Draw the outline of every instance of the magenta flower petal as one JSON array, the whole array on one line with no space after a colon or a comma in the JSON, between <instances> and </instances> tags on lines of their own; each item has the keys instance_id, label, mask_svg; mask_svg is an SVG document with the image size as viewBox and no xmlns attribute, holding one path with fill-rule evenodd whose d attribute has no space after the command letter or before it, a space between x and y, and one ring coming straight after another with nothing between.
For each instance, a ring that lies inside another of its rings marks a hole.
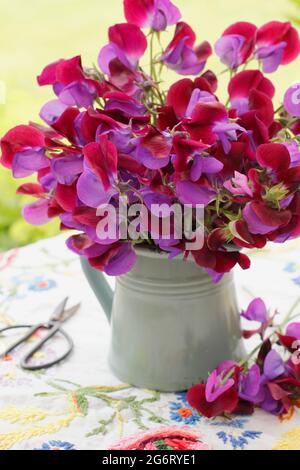
<instances>
[{"instance_id":1,"label":"magenta flower petal","mask_svg":"<svg viewBox=\"0 0 300 470\"><path fill-rule=\"evenodd\" d=\"M275 350L271 350L268 354L265 360L264 365L264 374L268 380L272 380L277 378L284 374L285 372L285 367L284 362L280 355Z\"/></svg>"},{"instance_id":2,"label":"magenta flower petal","mask_svg":"<svg viewBox=\"0 0 300 470\"><path fill-rule=\"evenodd\" d=\"M83 160L82 156L75 155L71 157L60 157L56 158L51 161L51 167L52 171L56 178L59 183L67 185L71 185L75 180L77 176L83 172Z\"/></svg>"},{"instance_id":3,"label":"magenta flower petal","mask_svg":"<svg viewBox=\"0 0 300 470\"><path fill-rule=\"evenodd\" d=\"M241 316L248 320L253 321L257 321L263 324L267 322L268 320L268 312L264 301L260 298L255 298L249 305L246 311L241 312Z\"/></svg>"},{"instance_id":4,"label":"magenta flower petal","mask_svg":"<svg viewBox=\"0 0 300 470\"><path fill-rule=\"evenodd\" d=\"M47 124L51 125L58 120L58 119L63 113L67 108L68 106L60 101L61 100L52 100L48 102L41 108L40 115L41 119L43 119Z\"/></svg>"},{"instance_id":5,"label":"magenta flower petal","mask_svg":"<svg viewBox=\"0 0 300 470\"><path fill-rule=\"evenodd\" d=\"M137 259L137 256L131 244L132 243L123 243L120 248L117 254L113 257L109 261L105 268L105 273L110 276L119 276L125 274L131 270L135 264Z\"/></svg>"},{"instance_id":6,"label":"magenta flower petal","mask_svg":"<svg viewBox=\"0 0 300 470\"><path fill-rule=\"evenodd\" d=\"M264 235L274 231L280 227L286 225L290 222L291 218L291 214L287 211L282 211L280 212L267 207L262 204L258 203L248 203L242 211L244 220L246 221L250 232L253 234L259 234Z\"/></svg>"},{"instance_id":7,"label":"magenta flower petal","mask_svg":"<svg viewBox=\"0 0 300 470\"><path fill-rule=\"evenodd\" d=\"M165 30L167 26L175 24L180 20L181 16L180 12L176 6L169 0L124 0L125 16L128 22L142 28L151 28L157 31L161 31Z\"/></svg>"},{"instance_id":8,"label":"magenta flower petal","mask_svg":"<svg viewBox=\"0 0 300 470\"><path fill-rule=\"evenodd\" d=\"M259 54L261 50L268 47L277 46L281 44L285 43L280 63L284 65L289 63L296 59L299 55L300 51L300 46L299 35L296 29L292 26L290 22L271 21L260 28L257 32L257 37L256 41L257 49L257 53Z\"/></svg>"},{"instance_id":9,"label":"magenta flower petal","mask_svg":"<svg viewBox=\"0 0 300 470\"><path fill-rule=\"evenodd\" d=\"M92 104L97 95L96 87L89 82L82 80L81 81L73 82L62 89L59 95L60 101L66 105L71 106L76 106L80 109L82 107L88 109Z\"/></svg>"},{"instance_id":10,"label":"magenta flower petal","mask_svg":"<svg viewBox=\"0 0 300 470\"><path fill-rule=\"evenodd\" d=\"M202 204L206 206L216 198L216 193L213 189L204 187L192 182L186 181L181 181L176 184L176 194L179 199L183 204L200 205Z\"/></svg>"},{"instance_id":11,"label":"magenta flower petal","mask_svg":"<svg viewBox=\"0 0 300 470\"><path fill-rule=\"evenodd\" d=\"M231 70L239 66L241 62L240 55L241 50L245 42L245 37L239 35L235 35L227 35L223 36L219 39L215 45L215 52L219 57L222 63L226 64Z\"/></svg>"},{"instance_id":12,"label":"magenta flower petal","mask_svg":"<svg viewBox=\"0 0 300 470\"><path fill-rule=\"evenodd\" d=\"M30 148L17 153L16 153L13 160L12 170L14 178L22 178L27 177L31 175L35 172L45 168L49 167L51 161L45 156L45 152L43 148Z\"/></svg>"},{"instance_id":13,"label":"magenta flower petal","mask_svg":"<svg viewBox=\"0 0 300 470\"><path fill-rule=\"evenodd\" d=\"M221 382L221 379L216 369L209 377L206 384L205 393L206 399L209 403L213 403L215 401L228 390L233 387L234 383L234 379L230 378L224 383Z\"/></svg>"},{"instance_id":14,"label":"magenta flower petal","mask_svg":"<svg viewBox=\"0 0 300 470\"><path fill-rule=\"evenodd\" d=\"M217 55L220 57L221 61L231 68L235 68L240 65L245 63L249 58L253 52L254 48L257 28L254 24L247 22L237 22L228 27L224 32L221 39L217 43L215 47Z\"/></svg>"},{"instance_id":15,"label":"magenta flower petal","mask_svg":"<svg viewBox=\"0 0 300 470\"><path fill-rule=\"evenodd\" d=\"M139 60L144 54L147 48L147 40L144 34L136 25L123 23L110 27L109 32L109 38L110 42L116 46L116 50L122 52L126 57L131 66L136 67Z\"/></svg>"},{"instance_id":16,"label":"magenta flower petal","mask_svg":"<svg viewBox=\"0 0 300 470\"><path fill-rule=\"evenodd\" d=\"M80 201L90 207L97 208L103 204L109 203L111 199L116 193L116 191L112 189L108 190L105 190L101 182L93 172L86 170L79 178L77 184L77 193Z\"/></svg>"},{"instance_id":17,"label":"magenta flower petal","mask_svg":"<svg viewBox=\"0 0 300 470\"><path fill-rule=\"evenodd\" d=\"M300 340L300 323L298 322L294 322L296 323L292 323L287 327L286 334L286 335L297 339L298 340Z\"/></svg>"},{"instance_id":18,"label":"magenta flower petal","mask_svg":"<svg viewBox=\"0 0 300 470\"><path fill-rule=\"evenodd\" d=\"M243 399L252 403L256 404L262 401L264 397L264 392L261 387L260 383L261 375L258 365L254 364L247 373L241 375L240 379L239 388L239 397Z\"/></svg>"},{"instance_id":19,"label":"magenta flower petal","mask_svg":"<svg viewBox=\"0 0 300 470\"><path fill-rule=\"evenodd\" d=\"M272 73L276 71L282 62L284 51L286 44L284 41L276 45L261 47L256 54L258 59L262 62L263 66L263 73Z\"/></svg>"},{"instance_id":20,"label":"magenta flower petal","mask_svg":"<svg viewBox=\"0 0 300 470\"><path fill-rule=\"evenodd\" d=\"M46 199L42 199L32 204L26 205L23 207L22 214L24 218L29 224L37 226L45 224L50 221L48 214L49 205L49 201Z\"/></svg>"},{"instance_id":21,"label":"magenta flower petal","mask_svg":"<svg viewBox=\"0 0 300 470\"><path fill-rule=\"evenodd\" d=\"M98 63L100 68L105 74L110 75L110 63L117 57L117 53L113 44L108 44L101 49L98 58ZM128 64L123 64L126 65Z\"/></svg>"}]
</instances>

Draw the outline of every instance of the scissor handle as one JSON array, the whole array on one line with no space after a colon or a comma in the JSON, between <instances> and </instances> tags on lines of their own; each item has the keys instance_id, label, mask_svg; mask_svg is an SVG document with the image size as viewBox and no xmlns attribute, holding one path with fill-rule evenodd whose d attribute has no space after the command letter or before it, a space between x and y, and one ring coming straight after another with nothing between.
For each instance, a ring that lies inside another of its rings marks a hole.
<instances>
[{"instance_id":1,"label":"scissor handle","mask_svg":"<svg viewBox=\"0 0 300 470\"><path fill-rule=\"evenodd\" d=\"M20 363L21 367L25 370L36 371L36 370L47 369L59 363L65 359L70 355L73 350L74 346L73 340L71 338L60 326L60 324L53 323L48 325L41 325L36 329L45 328L49 330L48 334L37 343L25 356ZM49 340L58 333L60 333L66 340L69 346L67 351L60 357L48 363L39 365L30 365L29 363L34 354L40 350Z\"/></svg>"},{"instance_id":2,"label":"scissor handle","mask_svg":"<svg viewBox=\"0 0 300 470\"><path fill-rule=\"evenodd\" d=\"M4 333L4 332L16 329L29 328L29 331L20 339L14 343L6 350L0 355L0 359L8 355L13 351L20 345L25 342L37 331L44 325L14 325L12 326L6 327L0 330L0 334Z\"/></svg>"}]
</instances>

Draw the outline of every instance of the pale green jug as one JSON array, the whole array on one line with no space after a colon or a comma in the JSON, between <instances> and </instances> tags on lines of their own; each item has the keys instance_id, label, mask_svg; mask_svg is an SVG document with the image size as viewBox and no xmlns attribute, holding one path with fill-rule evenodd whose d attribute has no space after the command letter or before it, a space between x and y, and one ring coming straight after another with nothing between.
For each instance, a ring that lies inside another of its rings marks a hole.
<instances>
[{"instance_id":1,"label":"pale green jug","mask_svg":"<svg viewBox=\"0 0 300 470\"><path fill-rule=\"evenodd\" d=\"M194 384L206 379L208 374L222 361L227 359L240 360L244 355L244 351L235 291L232 274L227 274L219 284L213 284L209 275L192 261L183 261L182 259L168 260L167 254L159 254L146 249L137 249L138 260L131 272L116 279L116 288L114 294L102 273L94 269L82 257L82 265L85 275L104 310L111 325L112 338L109 356L109 363L112 371L120 380L138 387L167 392L172 392L185 390Z\"/></svg>"}]
</instances>

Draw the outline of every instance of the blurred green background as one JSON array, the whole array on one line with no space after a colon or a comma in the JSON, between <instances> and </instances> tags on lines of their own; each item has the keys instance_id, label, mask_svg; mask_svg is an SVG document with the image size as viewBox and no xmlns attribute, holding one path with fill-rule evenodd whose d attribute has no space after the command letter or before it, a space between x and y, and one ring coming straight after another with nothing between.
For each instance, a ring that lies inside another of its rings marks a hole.
<instances>
[{"instance_id":1,"label":"blurred green background","mask_svg":"<svg viewBox=\"0 0 300 470\"><path fill-rule=\"evenodd\" d=\"M85 65L96 63L99 50L106 42L108 28L111 24L123 21L122 0L0 0L0 35L1 53L0 82L4 83L6 91L5 104L0 104L0 136L13 126L33 120L38 121L37 117L42 104L53 96L50 88L39 88L36 83L36 77L45 65L59 58L67 58L81 53ZM214 43L226 27L231 23L241 20L251 21L259 25L274 19L284 20L293 18L300 25L300 0L173 0L181 9L184 20L190 23L197 33L199 42L206 39ZM26 199L15 195L16 187L21 183L12 180L7 170L0 168L0 251L18 245L22 245L57 233L58 226L56 221L40 228L30 226L23 221L20 212ZM281 100L285 89L294 81L299 80L300 71L299 60L287 67L282 67L273 77L277 90L277 101ZM220 73L225 68L214 58L209 61L208 67ZM226 85L221 83L221 96L226 94ZM175 77L170 73L166 80L170 82ZM168 41L169 37L165 36L164 41Z\"/></svg>"}]
</instances>

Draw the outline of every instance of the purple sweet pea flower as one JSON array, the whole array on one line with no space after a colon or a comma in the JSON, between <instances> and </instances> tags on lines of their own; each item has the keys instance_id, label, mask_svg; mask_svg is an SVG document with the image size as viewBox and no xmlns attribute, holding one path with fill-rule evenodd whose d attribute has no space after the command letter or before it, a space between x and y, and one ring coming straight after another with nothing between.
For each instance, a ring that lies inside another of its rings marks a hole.
<instances>
[{"instance_id":1,"label":"purple sweet pea flower","mask_svg":"<svg viewBox=\"0 0 300 470\"><path fill-rule=\"evenodd\" d=\"M281 376L285 373L285 367L284 362L278 352L274 350L271 350L266 357L264 363L264 373L263 380L267 382L276 379Z\"/></svg>"},{"instance_id":2,"label":"purple sweet pea flower","mask_svg":"<svg viewBox=\"0 0 300 470\"><path fill-rule=\"evenodd\" d=\"M206 206L216 198L216 191L211 188L201 186L195 183L188 181L179 181L176 185L176 193L179 200L184 204L190 204L194 206L202 204Z\"/></svg>"},{"instance_id":3,"label":"purple sweet pea flower","mask_svg":"<svg viewBox=\"0 0 300 470\"><path fill-rule=\"evenodd\" d=\"M184 117L191 118L196 105L200 102L208 103L211 102L215 102L217 101L216 97L212 94L206 91L203 91L197 88L198 89L193 90L193 92L188 106Z\"/></svg>"},{"instance_id":4,"label":"purple sweet pea flower","mask_svg":"<svg viewBox=\"0 0 300 470\"><path fill-rule=\"evenodd\" d=\"M288 142L284 142L283 144L288 150L290 155L291 161L290 168L292 168L300 166L300 155L299 146L295 141L292 141Z\"/></svg>"},{"instance_id":5,"label":"purple sweet pea flower","mask_svg":"<svg viewBox=\"0 0 300 470\"><path fill-rule=\"evenodd\" d=\"M256 321L262 324L264 324L268 322L269 318L267 309L264 301L260 298L255 298L249 305L246 311L242 311L241 314L242 317L250 321Z\"/></svg>"},{"instance_id":6,"label":"purple sweet pea flower","mask_svg":"<svg viewBox=\"0 0 300 470\"><path fill-rule=\"evenodd\" d=\"M108 190L105 190L101 182L97 176L90 170L86 169L80 176L77 183L77 193L80 201L90 207L97 208L104 204L108 204L113 196L118 192L112 188Z\"/></svg>"},{"instance_id":7,"label":"purple sweet pea flower","mask_svg":"<svg viewBox=\"0 0 300 470\"><path fill-rule=\"evenodd\" d=\"M215 52L219 57L222 63L228 66L228 68L233 69L237 68L241 64L240 56L240 52L244 44L246 39L242 36L237 34L227 35L223 36L216 42L215 47Z\"/></svg>"},{"instance_id":8,"label":"purple sweet pea flower","mask_svg":"<svg viewBox=\"0 0 300 470\"><path fill-rule=\"evenodd\" d=\"M212 52L210 44L207 42L203 42L199 47L195 48L194 47L196 36L193 30L184 22L177 23L177 25L174 37L172 41L167 48L161 59L168 67L182 75L199 75L204 68L207 60Z\"/></svg>"},{"instance_id":9,"label":"purple sweet pea flower","mask_svg":"<svg viewBox=\"0 0 300 470\"><path fill-rule=\"evenodd\" d=\"M263 73L272 73L277 70L281 63L285 48L286 48L286 42L281 42L278 44L273 45L260 47L256 52L256 56L258 60L262 61L263 65Z\"/></svg>"},{"instance_id":10,"label":"purple sweet pea flower","mask_svg":"<svg viewBox=\"0 0 300 470\"><path fill-rule=\"evenodd\" d=\"M52 172L56 178L59 183L67 185L72 185L76 179L83 171L83 157L80 155L74 155L67 157L60 157L52 159L51 164L51 168Z\"/></svg>"},{"instance_id":11,"label":"purple sweet pea flower","mask_svg":"<svg viewBox=\"0 0 300 470\"><path fill-rule=\"evenodd\" d=\"M52 100L48 102L41 108L40 115L41 119L51 126L54 122L55 123L58 119L68 107L69 106L63 103L59 100Z\"/></svg>"},{"instance_id":12,"label":"purple sweet pea flower","mask_svg":"<svg viewBox=\"0 0 300 470\"><path fill-rule=\"evenodd\" d=\"M241 374L239 380L239 397L244 400L248 401L254 404L259 404L264 398L264 392L262 388L260 383L261 379L261 374L258 365L254 364L247 373Z\"/></svg>"},{"instance_id":13,"label":"purple sweet pea flower","mask_svg":"<svg viewBox=\"0 0 300 470\"><path fill-rule=\"evenodd\" d=\"M289 87L284 96L284 106L286 110L290 115L291 116L296 117L300 117L300 83L298 82Z\"/></svg>"},{"instance_id":14,"label":"purple sweet pea flower","mask_svg":"<svg viewBox=\"0 0 300 470\"><path fill-rule=\"evenodd\" d=\"M22 178L30 176L35 172L49 167L51 161L46 157L44 148L36 147L31 148L25 149L15 154L13 159L12 168L14 178Z\"/></svg>"},{"instance_id":15,"label":"purple sweet pea flower","mask_svg":"<svg viewBox=\"0 0 300 470\"><path fill-rule=\"evenodd\" d=\"M94 101L97 96L97 91L94 85L85 80L80 80L82 81L77 81L70 84L63 88L59 94L59 98L62 103L68 106L76 106L79 108L83 107L87 109L92 105Z\"/></svg>"},{"instance_id":16,"label":"purple sweet pea flower","mask_svg":"<svg viewBox=\"0 0 300 470\"><path fill-rule=\"evenodd\" d=\"M260 219L253 209L251 203L250 203L245 206L245 207L242 212L243 212L243 217L245 221L246 221L250 232L254 234L259 234L264 235L269 233L277 229L278 227L279 226L272 225L272 226L265 223Z\"/></svg>"},{"instance_id":17,"label":"purple sweet pea flower","mask_svg":"<svg viewBox=\"0 0 300 470\"><path fill-rule=\"evenodd\" d=\"M228 121L230 122L222 121L224 122L219 122L214 125L213 130L214 133L217 134L221 142L225 153L227 154L230 152L231 148L231 141L237 141L237 131L241 131L244 132L245 130L244 128L237 124L233 122Z\"/></svg>"},{"instance_id":18,"label":"purple sweet pea flower","mask_svg":"<svg viewBox=\"0 0 300 470\"><path fill-rule=\"evenodd\" d=\"M83 256L87 258L94 258L100 256L101 256L107 252L110 248L110 247L103 245L102 245L95 243L91 243L90 246L86 247L83 248L78 246L76 242L76 237L78 236L72 236L67 239L66 244L69 249L80 256Z\"/></svg>"},{"instance_id":19,"label":"purple sweet pea flower","mask_svg":"<svg viewBox=\"0 0 300 470\"><path fill-rule=\"evenodd\" d=\"M126 242L121 245L121 247L116 255L110 259L104 270L107 275L112 276L119 276L128 272L131 271L137 260L137 256L135 251L131 244Z\"/></svg>"},{"instance_id":20,"label":"purple sweet pea flower","mask_svg":"<svg viewBox=\"0 0 300 470\"><path fill-rule=\"evenodd\" d=\"M194 156L193 164L191 169L190 174L191 181L196 182L200 179L203 174L209 175L211 174L215 174L219 172L223 169L224 165L220 161L213 157L204 157L198 154Z\"/></svg>"},{"instance_id":21,"label":"purple sweet pea flower","mask_svg":"<svg viewBox=\"0 0 300 470\"><path fill-rule=\"evenodd\" d=\"M168 67L176 72L181 75L199 75L203 70L206 64L206 60L200 61L198 56L195 50L187 45L188 39L184 37L177 45L174 49L168 51L163 55L161 59Z\"/></svg>"}]
</instances>

